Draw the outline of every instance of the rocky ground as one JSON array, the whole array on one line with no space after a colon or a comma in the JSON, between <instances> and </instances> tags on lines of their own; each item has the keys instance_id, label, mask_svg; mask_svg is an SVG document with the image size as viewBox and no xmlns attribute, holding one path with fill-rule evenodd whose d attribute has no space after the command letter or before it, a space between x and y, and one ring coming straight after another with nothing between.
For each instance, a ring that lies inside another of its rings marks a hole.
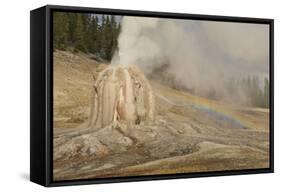
<instances>
[{"instance_id":1,"label":"rocky ground","mask_svg":"<svg viewBox=\"0 0 281 192\"><path fill-rule=\"evenodd\" d=\"M124 122L117 122L97 130L88 128L82 125L87 121L89 111L94 73L106 68L105 64L98 63L85 55L59 51L54 54L54 160L53 180L66 180L125 176L178 173L261 168L269 167L269 110L232 106L202 98L192 95L186 92L173 89L151 80L156 102L156 117L154 122L148 122L137 125Z\"/></svg>"}]
</instances>

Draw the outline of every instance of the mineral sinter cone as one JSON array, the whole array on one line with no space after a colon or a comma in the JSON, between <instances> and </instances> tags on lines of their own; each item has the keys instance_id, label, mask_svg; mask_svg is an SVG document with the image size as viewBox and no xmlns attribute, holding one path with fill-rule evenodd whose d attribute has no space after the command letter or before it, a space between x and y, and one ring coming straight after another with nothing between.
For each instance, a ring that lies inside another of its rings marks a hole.
<instances>
[{"instance_id":1,"label":"mineral sinter cone","mask_svg":"<svg viewBox=\"0 0 281 192\"><path fill-rule=\"evenodd\" d=\"M94 84L93 89L93 94L92 103L89 120L89 128L101 128L111 124L116 121L121 122L139 124L143 122L152 121L154 120L154 98L152 89L148 81L143 73L135 66L129 65L131 66L109 66L101 72L99 74Z\"/></svg>"}]
</instances>

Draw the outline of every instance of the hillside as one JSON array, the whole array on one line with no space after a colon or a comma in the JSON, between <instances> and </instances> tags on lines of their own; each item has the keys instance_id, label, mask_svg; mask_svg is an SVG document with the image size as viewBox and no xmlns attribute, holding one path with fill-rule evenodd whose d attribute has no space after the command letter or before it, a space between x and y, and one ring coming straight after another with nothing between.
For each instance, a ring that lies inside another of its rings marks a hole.
<instances>
[{"instance_id":1,"label":"hillside","mask_svg":"<svg viewBox=\"0 0 281 192\"><path fill-rule=\"evenodd\" d=\"M155 81L150 81L154 93L156 105L156 117L154 122L130 126L118 123L96 130L84 126L89 116L93 86L96 75L107 66L92 59L87 55L80 53L74 54L69 52L57 51L54 55L54 180L61 180L136 175L167 174L171 173L212 171L242 169L265 168L269 166L269 113L267 109L248 108L226 104L193 95L184 91L176 90Z\"/></svg>"}]
</instances>

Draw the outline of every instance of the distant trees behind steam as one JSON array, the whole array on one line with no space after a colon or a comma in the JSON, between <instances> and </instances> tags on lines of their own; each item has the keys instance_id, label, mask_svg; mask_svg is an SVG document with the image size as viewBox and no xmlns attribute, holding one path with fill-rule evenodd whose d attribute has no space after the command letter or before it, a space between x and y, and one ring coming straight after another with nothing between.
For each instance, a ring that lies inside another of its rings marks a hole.
<instances>
[{"instance_id":1,"label":"distant trees behind steam","mask_svg":"<svg viewBox=\"0 0 281 192\"><path fill-rule=\"evenodd\" d=\"M103 60L110 61L114 53L117 48L117 42L118 36L120 32L120 23L116 21L116 17L109 15L101 15L99 16L91 14L81 13L55 12L53 18L53 47L55 51L55 49L75 51L81 51L87 53L91 53Z\"/></svg>"},{"instance_id":2,"label":"distant trees behind steam","mask_svg":"<svg viewBox=\"0 0 281 192\"><path fill-rule=\"evenodd\" d=\"M264 79L257 77L259 76L252 75L242 78L236 78L232 77L230 78L225 76L221 79L223 83L222 84L211 87L206 86L198 92L198 87L188 86L184 83L177 81L175 75L169 73L169 64L164 64L159 67L154 68L148 76L151 79L153 79L171 87L178 90L183 90L192 94L208 98L214 100L222 100L233 103L252 107L269 108L269 98L270 84L268 77L265 77Z\"/></svg>"},{"instance_id":3,"label":"distant trees behind steam","mask_svg":"<svg viewBox=\"0 0 281 192\"><path fill-rule=\"evenodd\" d=\"M256 76L251 76L253 77L248 76L248 78L246 78L242 79L242 83L241 86L245 93L248 100L248 104L255 107L260 107L269 108L269 92L270 90L269 81L267 77L264 78L263 88L260 84L259 78Z\"/></svg>"},{"instance_id":4,"label":"distant trees behind steam","mask_svg":"<svg viewBox=\"0 0 281 192\"><path fill-rule=\"evenodd\" d=\"M240 79L230 78L226 83L226 89L223 94L221 94L214 89L210 90L208 97L214 99L218 99L229 97L229 101L230 100L236 101L236 102L247 106L265 108L269 108L269 93L270 89L269 80L266 76L262 85L261 81L262 79L257 76L253 75L254 76L250 76Z\"/></svg>"}]
</instances>

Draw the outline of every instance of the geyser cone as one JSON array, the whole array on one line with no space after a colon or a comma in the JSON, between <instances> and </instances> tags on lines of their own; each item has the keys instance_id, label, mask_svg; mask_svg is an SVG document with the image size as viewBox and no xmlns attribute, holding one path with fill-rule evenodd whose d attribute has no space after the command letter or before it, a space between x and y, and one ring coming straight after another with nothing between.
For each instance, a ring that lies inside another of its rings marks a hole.
<instances>
[{"instance_id":1,"label":"geyser cone","mask_svg":"<svg viewBox=\"0 0 281 192\"><path fill-rule=\"evenodd\" d=\"M89 127L94 128L98 128L103 127L112 123L116 121L130 123L139 124L146 121L152 121L154 118L154 98L151 86L143 73L135 66L110 66L100 72L96 81L93 88L93 98L90 116L89 121Z\"/></svg>"}]
</instances>

